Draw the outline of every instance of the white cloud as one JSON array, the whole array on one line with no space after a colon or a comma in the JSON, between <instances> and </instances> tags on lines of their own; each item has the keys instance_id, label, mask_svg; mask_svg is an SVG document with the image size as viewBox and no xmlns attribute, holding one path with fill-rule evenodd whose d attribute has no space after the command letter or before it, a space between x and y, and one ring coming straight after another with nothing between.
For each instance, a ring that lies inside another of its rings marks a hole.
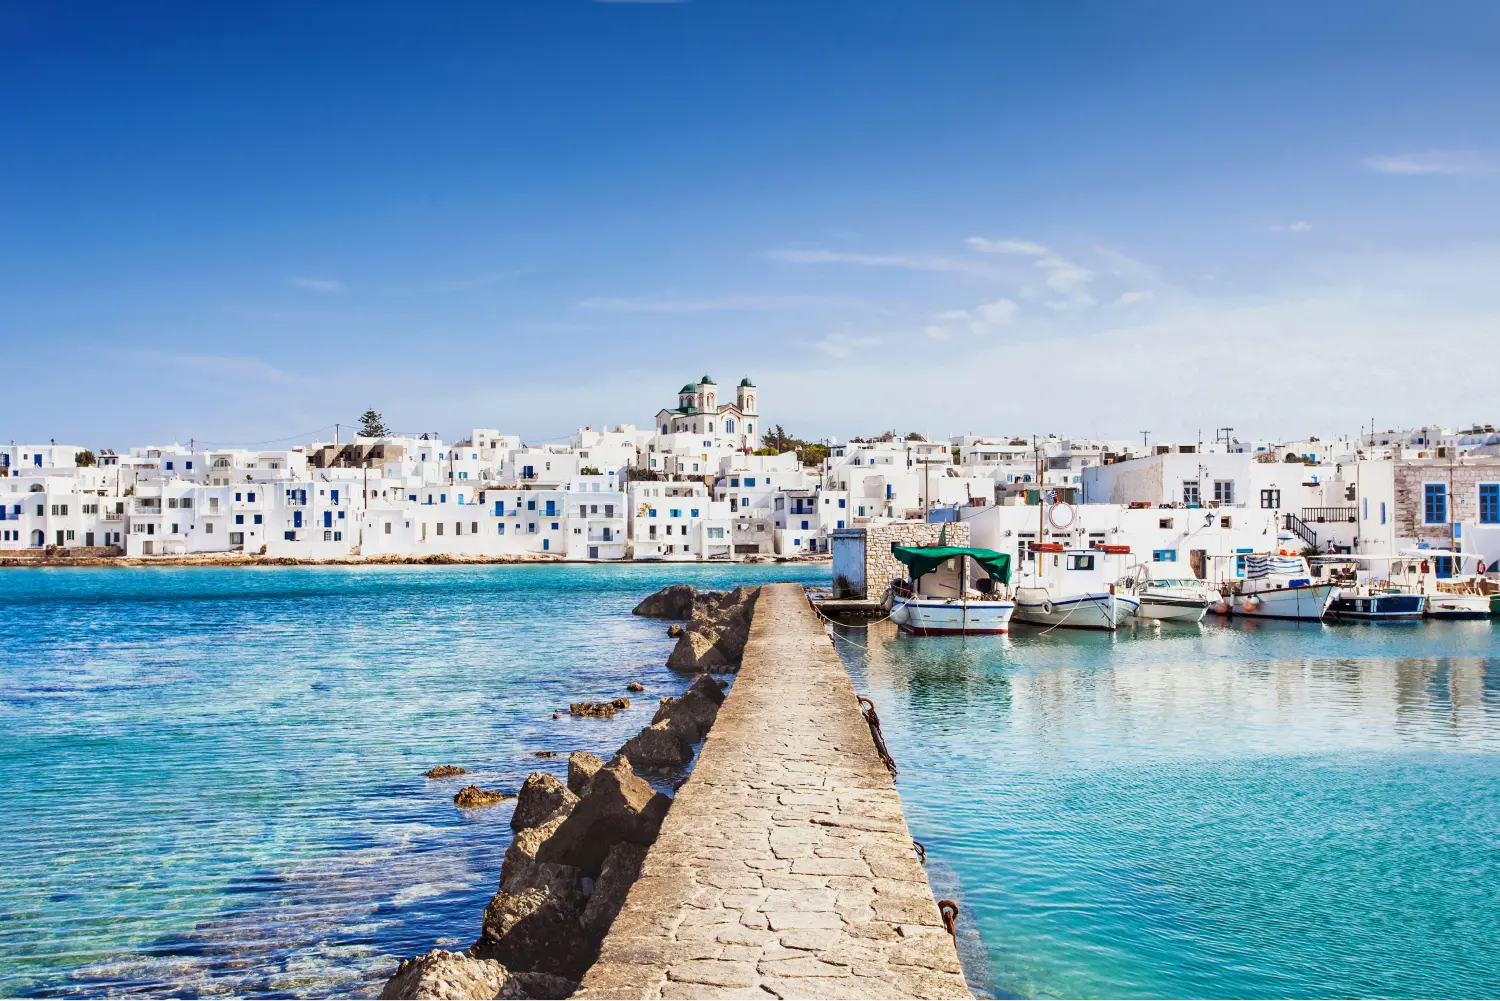
<instances>
[{"instance_id":1,"label":"white cloud","mask_svg":"<svg viewBox=\"0 0 1500 1001\"><path fill-rule=\"evenodd\" d=\"M1018 309L1017 303L1008 299L1000 299L995 301L982 304L972 309L952 309L939 312L933 315L930 322L922 329L925 335L934 340L947 340L963 330L978 336L983 336L1012 321Z\"/></svg>"},{"instance_id":2,"label":"white cloud","mask_svg":"<svg viewBox=\"0 0 1500 1001\"><path fill-rule=\"evenodd\" d=\"M1049 252L1047 247L1033 242L1016 239L991 240L976 236L967 239L966 244L977 252L990 253L1018 254L1030 256L1043 256Z\"/></svg>"},{"instance_id":3,"label":"white cloud","mask_svg":"<svg viewBox=\"0 0 1500 1001\"><path fill-rule=\"evenodd\" d=\"M1154 298L1154 293L1149 290L1133 290L1124 292L1113 301L1112 305L1117 306L1123 306L1148 301Z\"/></svg>"},{"instance_id":4,"label":"white cloud","mask_svg":"<svg viewBox=\"0 0 1500 1001\"><path fill-rule=\"evenodd\" d=\"M326 279L302 277L292 277L289 282L296 287L308 290L324 292L339 292L344 291L345 287L343 283L334 280Z\"/></svg>"},{"instance_id":5,"label":"white cloud","mask_svg":"<svg viewBox=\"0 0 1500 1001\"><path fill-rule=\"evenodd\" d=\"M1061 311L1083 308L1095 304L1095 299L1089 287L1094 278L1093 272L1053 253L1038 259L1034 266L1046 272L1044 280L1047 288L1063 297L1047 301L1047 305L1054 310Z\"/></svg>"},{"instance_id":6,"label":"white cloud","mask_svg":"<svg viewBox=\"0 0 1500 1001\"><path fill-rule=\"evenodd\" d=\"M1495 160L1485 154L1472 151L1431 151L1423 153L1391 154L1374 155L1364 158L1363 163L1366 168L1381 173L1401 175L1447 175L1492 173L1496 168Z\"/></svg>"},{"instance_id":7,"label":"white cloud","mask_svg":"<svg viewBox=\"0 0 1500 1001\"><path fill-rule=\"evenodd\" d=\"M1267 227L1269 231L1276 232L1282 232L1303 233L1311 231L1313 228L1312 224L1302 220L1298 220L1288 224L1274 224Z\"/></svg>"}]
</instances>

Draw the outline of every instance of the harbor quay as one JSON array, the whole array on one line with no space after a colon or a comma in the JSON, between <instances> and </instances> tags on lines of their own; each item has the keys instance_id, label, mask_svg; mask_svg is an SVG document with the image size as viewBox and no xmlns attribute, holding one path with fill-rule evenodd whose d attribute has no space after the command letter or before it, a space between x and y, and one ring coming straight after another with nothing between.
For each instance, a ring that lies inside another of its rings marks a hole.
<instances>
[{"instance_id":1,"label":"harbor quay","mask_svg":"<svg viewBox=\"0 0 1500 1001\"><path fill-rule=\"evenodd\" d=\"M912 842L891 773L878 754L852 684L802 586L772 583L761 588L740 673L631 890L575 998L970 998L955 948Z\"/></svg>"}]
</instances>

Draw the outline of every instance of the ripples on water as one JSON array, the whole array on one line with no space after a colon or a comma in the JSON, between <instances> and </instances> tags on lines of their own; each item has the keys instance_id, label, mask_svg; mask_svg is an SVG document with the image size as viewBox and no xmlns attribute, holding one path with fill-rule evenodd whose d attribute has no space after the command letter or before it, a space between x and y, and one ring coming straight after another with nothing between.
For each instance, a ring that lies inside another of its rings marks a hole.
<instances>
[{"instance_id":1,"label":"ripples on water","mask_svg":"<svg viewBox=\"0 0 1500 1001\"><path fill-rule=\"evenodd\" d=\"M977 987L1000 996L1084 997L1493 996L1500 994L1500 964L1494 959L1500 910L1500 642L1490 622L1363 627L1237 622L1106 635L1078 633L975 639L898 637L888 624L842 631L840 648L859 689L877 700L913 834L927 844L934 887L962 896L966 970Z\"/></svg>"},{"instance_id":2,"label":"ripples on water","mask_svg":"<svg viewBox=\"0 0 1500 1001\"><path fill-rule=\"evenodd\" d=\"M606 566L14 570L0 575L0 603L7 639L0 655L0 996L133 993L188 995L371 996L397 959L440 944L463 949L474 939L510 836L508 806L465 812L452 807L451 794L468 781L514 790L533 769L566 774L566 752L580 748L607 755L650 717L631 710L611 720L551 720L553 709L584 697L622 694L631 679L646 684L645 702L686 686L662 665L671 646L662 624L627 614L638 598L669 582L690 581L709 588L787 579L826 581L827 567ZM475 774L429 783L421 772L442 762L463 764ZM537 750L558 750L559 758L535 759Z\"/></svg>"}]
</instances>

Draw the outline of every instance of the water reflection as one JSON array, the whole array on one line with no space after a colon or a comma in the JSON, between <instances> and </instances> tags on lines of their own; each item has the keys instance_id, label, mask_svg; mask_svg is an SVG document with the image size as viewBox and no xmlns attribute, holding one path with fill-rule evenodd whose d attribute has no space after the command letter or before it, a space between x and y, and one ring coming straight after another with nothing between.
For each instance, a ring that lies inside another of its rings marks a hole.
<instances>
[{"instance_id":1,"label":"water reflection","mask_svg":"<svg viewBox=\"0 0 1500 1001\"><path fill-rule=\"evenodd\" d=\"M1500 981L1485 945L1500 922L1500 680L1495 629L1487 622L1364 630L1295 623L1210 621L1196 627L1122 631L1119 635L1033 632L986 638L913 638L885 624L840 632L840 648L860 691L878 701L914 833L949 872L984 937L987 966L968 969L978 988L1002 994L1089 996L1493 995Z\"/></svg>"}]
</instances>

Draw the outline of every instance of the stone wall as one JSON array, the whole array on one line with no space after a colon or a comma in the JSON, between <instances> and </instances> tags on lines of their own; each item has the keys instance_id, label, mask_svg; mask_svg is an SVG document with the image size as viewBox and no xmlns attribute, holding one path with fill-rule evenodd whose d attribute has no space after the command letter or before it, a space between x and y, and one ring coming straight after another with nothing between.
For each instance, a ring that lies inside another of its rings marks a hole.
<instances>
[{"instance_id":1,"label":"stone wall","mask_svg":"<svg viewBox=\"0 0 1500 1001\"><path fill-rule=\"evenodd\" d=\"M935 545L946 528L946 544L957 546L969 546L969 525L963 522L939 524L930 524L919 522L897 522L865 528L865 597L872 600L880 599L892 581L905 578L908 569L892 556L891 545Z\"/></svg>"},{"instance_id":2,"label":"stone wall","mask_svg":"<svg viewBox=\"0 0 1500 1001\"><path fill-rule=\"evenodd\" d=\"M1410 460L1397 463L1394 471L1395 518L1396 536L1446 548L1452 540L1452 523L1477 523L1479 515L1478 484L1500 482L1500 460L1486 458L1449 461L1440 459ZM1442 524L1426 524L1425 519L1425 486L1428 482L1448 485L1447 522Z\"/></svg>"}]
</instances>

